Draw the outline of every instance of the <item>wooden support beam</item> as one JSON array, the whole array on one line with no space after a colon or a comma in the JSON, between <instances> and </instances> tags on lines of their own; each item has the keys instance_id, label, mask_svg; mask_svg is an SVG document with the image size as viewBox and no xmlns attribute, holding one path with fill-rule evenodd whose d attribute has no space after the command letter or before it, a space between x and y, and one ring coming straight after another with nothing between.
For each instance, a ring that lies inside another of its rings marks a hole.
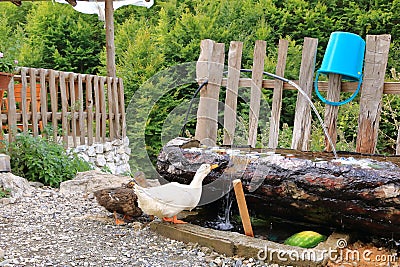
<instances>
[{"instance_id":1,"label":"wooden support beam","mask_svg":"<svg viewBox=\"0 0 400 267\"><path fill-rule=\"evenodd\" d=\"M233 185L236 198L238 205L239 211L243 226L244 230L246 236L254 237L254 234L252 228L248 210L243 189L243 187L242 183L240 179L236 179L233 181Z\"/></svg>"},{"instance_id":2,"label":"wooden support beam","mask_svg":"<svg viewBox=\"0 0 400 267\"><path fill-rule=\"evenodd\" d=\"M327 132L331 139L334 145L336 144L337 138L337 121L339 106L326 105L325 109L325 113L324 122L327 127ZM328 87L327 100L333 102L337 102L340 100L341 82L341 75L337 74L329 74L329 80ZM327 137L325 135L325 151L331 152L333 148L332 148L330 143Z\"/></svg>"},{"instance_id":3,"label":"wooden support beam","mask_svg":"<svg viewBox=\"0 0 400 267\"><path fill-rule=\"evenodd\" d=\"M382 99L385 71L387 65L391 36L386 34L384 35L368 35L366 39L366 49L364 71L364 77L361 91L360 106L360 110L358 122L358 131L356 145L356 152L373 154L375 151L378 135L380 117L382 106Z\"/></svg>"}]
</instances>

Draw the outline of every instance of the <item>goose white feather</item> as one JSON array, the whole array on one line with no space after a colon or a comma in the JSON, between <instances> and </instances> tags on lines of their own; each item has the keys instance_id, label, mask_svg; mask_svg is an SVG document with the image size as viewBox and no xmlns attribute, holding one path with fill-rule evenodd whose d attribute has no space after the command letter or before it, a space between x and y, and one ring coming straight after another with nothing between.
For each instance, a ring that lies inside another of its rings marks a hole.
<instances>
[{"instance_id":1,"label":"goose white feather","mask_svg":"<svg viewBox=\"0 0 400 267\"><path fill-rule=\"evenodd\" d=\"M218 165L202 164L196 173L192 181L189 185L173 182L156 187L144 188L136 184L134 188L136 194L138 198L138 206L147 214L156 216L160 218L177 216L175 215L184 210L191 210L198 205L202 192L202 180Z\"/></svg>"}]
</instances>

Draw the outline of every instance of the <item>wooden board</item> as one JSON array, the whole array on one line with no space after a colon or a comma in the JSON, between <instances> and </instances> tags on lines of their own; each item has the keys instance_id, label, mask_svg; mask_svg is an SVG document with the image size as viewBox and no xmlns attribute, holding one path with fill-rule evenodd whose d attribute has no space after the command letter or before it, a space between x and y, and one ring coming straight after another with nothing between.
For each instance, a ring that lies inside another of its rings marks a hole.
<instances>
[{"instance_id":1,"label":"wooden board","mask_svg":"<svg viewBox=\"0 0 400 267\"><path fill-rule=\"evenodd\" d=\"M29 74L30 80L29 78L30 84L30 88L34 88L35 89L31 90L31 99L32 99L31 103L32 109L31 108L32 120L33 136L36 137L37 137L39 132L38 129L38 113L37 100L36 102L38 95L37 97L36 84L36 71L34 68L30 68L29 70ZM40 95L40 90L39 93Z\"/></svg>"},{"instance_id":2,"label":"wooden board","mask_svg":"<svg viewBox=\"0 0 400 267\"><path fill-rule=\"evenodd\" d=\"M328 134L330 137L333 144L336 144L337 138L337 121L339 106L326 105L325 110L324 122L327 129ZM337 74L329 74L329 79L328 90L326 99L333 102L337 102L340 100L341 82L341 75ZM332 148L327 137L325 135L325 149L327 152L331 152Z\"/></svg>"},{"instance_id":3,"label":"wooden board","mask_svg":"<svg viewBox=\"0 0 400 267\"><path fill-rule=\"evenodd\" d=\"M118 87L118 95L119 107L119 111L121 115L120 124L121 122L121 130L122 138L124 139L126 136L126 119L124 93L123 79L121 78L119 78Z\"/></svg>"},{"instance_id":4,"label":"wooden board","mask_svg":"<svg viewBox=\"0 0 400 267\"><path fill-rule=\"evenodd\" d=\"M282 96L284 84L282 81L276 79L274 83L274 87L272 105L271 113L270 128L268 148L276 149L278 145L279 133L280 119L282 103ZM276 74L279 76L284 77L284 75L288 50L288 46L289 42L283 39L279 39L278 56L276 70Z\"/></svg>"},{"instance_id":5,"label":"wooden board","mask_svg":"<svg viewBox=\"0 0 400 267\"><path fill-rule=\"evenodd\" d=\"M362 153L374 153L377 142L380 116L382 107L382 98L384 82L385 72L387 64L391 37L390 35L368 35L366 39L366 49L365 56L364 75L361 93L360 104L360 110L358 122L358 131L356 145L356 151Z\"/></svg>"},{"instance_id":6,"label":"wooden board","mask_svg":"<svg viewBox=\"0 0 400 267\"><path fill-rule=\"evenodd\" d=\"M99 94L100 92L101 111L101 138L102 142L105 142L106 140L106 132L107 128L106 121L107 117L106 106L105 87L106 78L105 77L101 77L100 80L100 88L99 86L100 91Z\"/></svg>"},{"instance_id":7,"label":"wooden board","mask_svg":"<svg viewBox=\"0 0 400 267\"><path fill-rule=\"evenodd\" d=\"M47 116L48 107L47 96L46 77L46 72L48 72L44 69L41 69L40 72L40 88L41 86L40 93L41 105L40 110L41 114L42 126L45 130L47 127L47 121L48 123ZM46 133L46 131L44 131L43 135L47 134Z\"/></svg>"},{"instance_id":8,"label":"wooden board","mask_svg":"<svg viewBox=\"0 0 400 267\"><path fill-rule=\"evenodd\" d=\"M67 107L69 106L67 96L66 75L64 72L60 72L59 75L60 90L61 96L61 103L62 111L61 116L62 128L63 144L66 149L68 146L68 117L67 113L68 111Z\"/></svg>"},{"instance_id":9,"label":"wooden board","mask_svg":"<svg viewBox=\"0 0 400 267\"><path fill-rule=\"evenodd\" d=\"M79 127L80 141L80 145L84 145L85 143L85 124L84 109L83 86L83 79L82 74L78 74L78 96L79 116Z\"/></svg>"},{"instance_id":10,"label":"wooden board","mask_svg":"<svg viewBox=\"0 0 400 267\"><path fill-rule=\"evenodd\" d=\"M49 87L51 103L51 107L52 117L51 116L52 124L53 136L54 140L57 140L58 130L58 123L56 115L58 110L57 92L56 83L56 72L53 70L49 70Z\"/></svg>"},{"instance_id":11,"label":"wooden board","mask_svg":"<svg viewBox=\"0 0 400 267\"><path fill-rule=\"evenodd\" d=\"M100 101L99 82L99 78L98 76L94 76L93 82L95 105L94 103L95 113L95 142L98 143L100 142L101 122L101 106Z\"/></svg>"},{"instance_id":12,"label":"wooden board","mask_svg":"<svg viewBox=\"0 0 400 267\"><path fill-rule=\"evenodd\" d=\"M113 100L112 83L112 79L111 77L107 77L107 93L108 105L108 109L109 117L108 115L109 121L109 136L111 140L114 140L115 133L114 128L114 119L115 121L114 114Z\"/></svg>"},{"instance_id":13,"label":"wooden board","mask_svg":"<svg viewBox=\"0 0 400 267\"><path fill-rule=\"evenodd\" d=\"M262 84L264 67L264 63L266 51L266 41L257 40L255 44L253 59L252 75L251 92L250 100L249 121L249 128L248 145L255 148L257 141L257 134L259 114L260 108L260 104L262 93Z\"/></svg>"},{"instance_id":14,"label":"wooden board","mask_svg":"<svg viewBox=\"0 0 400 267\"><path fill-rule=\"evenodd\" d=\"M93 143L93 102L92 91L93 89L92 84L92 80L93 76L91 75L86 75L86 102L87 122L87 131L88 141L88 145L92 145Z\"/></svg>"},{"instance_id":15,"label":"wooden board","mask_svg":"<svg viewBox=\"0 0 400 267\"><path fill-rule=\"evenodd\" d=\"M218 108L220 85L221 87L224 64L224 43L215 43L211 45L207 42L208 46L203 47L203 54L210 53L208 49L212 49L211 55L208 67L208 85L200 91L200 101L197 114L196 137L198 139L205 145L211 146L215 146L217 137L218 123ZM204 58L204 55L199 56Z\"/></svg>"},{"instance_id":16,"label":"wooden board","mask_svg":"<svg viewBox=\"0 0 400 267\"><path fill-rule=\"evenodd\" d=\"M20 105L21 105L20 109L22 116L22 121L23 131L26 132L28 131L28 118L27 114L28 112L27 93L27 86L28 88L27 81L27 70L26 68L22 68L21 71L22 88L21 89L21 100Z\"/></svg>"},{"instance_id":17,"label":"wooden board","mask_svg":"<svg viewBox=\"0 0 400 267\"><path fill-rule=\"evenodd\" d=\"M296 106L293 132L292 143L291 148L294 149L306 151L309 150L309 143L311 132L311 111L310 104L302 94L298 91ZM304 42L302 56L302 61L300 69L299 81L299 85L309 98L311 99L311 95L313 87L313 81L318 39L305 37Z\"/></svg>"},{"instance_id":18,"label":"wooden board","mask_svg":"<svg viewBox=\"0 0 400 267\"><path fill-rule=\"evenodd\" d=\"M236 124L237 99L238 95L238 88L240 76L241 63L242 55L243 43L234 41L230 43L228 55L228 71L226 91L225 105L224 112L224 128L223 145L232 145L234 140Z\"/></svg>"},{"instance_id":19,"label":"wooden board","mask_svg":"<svg viewBox=\"0 0 400 267\"><path fill-rule=\"evenodd\" d=\"M76 134L77 136L77 128L76 113L77 109L76 102L75 85L75 75L72 73L70 73L69 76L69 86L71 102L71 128L72 134L73 146L76 147L77 145Z\"/></svg>"}]
</instances>

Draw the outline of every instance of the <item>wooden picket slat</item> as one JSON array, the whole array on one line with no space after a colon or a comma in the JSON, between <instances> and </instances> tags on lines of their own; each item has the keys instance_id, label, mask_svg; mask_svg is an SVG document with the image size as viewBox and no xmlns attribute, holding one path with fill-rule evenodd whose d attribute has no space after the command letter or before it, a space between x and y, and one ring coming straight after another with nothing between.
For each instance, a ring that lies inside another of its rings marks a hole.
<instances>
[{"instance_id":1,"label":"wooden picket slat","mask_svg":"<svg viewBox=\"0 0 400 267\"><path fill-rule=\"evenodd\" d=\"M292 142L291 148L293 149L307 151L309 148L309 143L311 132L311 111L310 104L302 94L298 91L295 114ZM311 95L313 87L313 80L318 40L314 38L310 38L306 37L304 40L301 65L300 69L299 82L299 86L311 100Z\"/></svg>"},{"instance_id":2,"label":"wooden picket slat","mask_svg":"<svg viewBox=\"0 0 400 267\"><path fill-rule=\"evenodd\" d=\"M21 92L21 101L20 105L21 105L20 109L22 116L22 122L23 130L24 132L28 131L28 118L27 95L27 70L26 68L22 68L21 71L21 81L22 85Z\"/></svg>"},{"instance_id":3,"label":"wooden picket slat","mask_svg":"<svg viewBox=\"0 0 400 267\"><path fill-rule=\"evenodd\" d=\"M106 105L105 88L104 84L105 85L106 78L102 77L100 79L100 95L101 119L101 138L102 142L105 142L106 138L106 132L107 128L106 121L107 118Z\"/></svg>"},{"instance_id":4,"label":"wooden picket slat","mask_svg":"<svg viewBox=\"0 0 400 267\"><path fill-rule=\"evenodd\" d=\"M336 144L337 140L337 121L339 106L326 105L325 110L324 123L327 128L327 132L330 138L334 145ZM333 102L337 102L340 100L341 82L341 75L337 74L329 74L328 90L326 99ZM325 151L331 152L333 149L327 137L325 135Z\"/></svg>"},{"instance_id":5,"label":"wooden picket slat","mask_svg":"<svg viewBox=\"0 0 400 267\"><path fill-rule=\"evenodd\" d=\"M391 36L386 34L384 35L367 35L366 42L365 60L364 69L364 75L360 100L360 110L358 122L358 131L356 145L356 151L362 153L367 153L371 154L375 152L377 141L379 126L380 115L382 107L381 101L382 99L385 71L387 65Z\"/></svg>"},{"instance_id":6,"label":"wooden picket slat","mask_svg":"<svg viewBox=\"0 0 400 267\"><path fill-rule=\"evenodd\" d=\"M46 75L47 71L45 69L41 69L40 72L40 98L41 104L40 108L42 125L43 128L46 129L48 120L47 119L47 110L48 112L47 97L46 79ZM46 131L45 131L41 134L45 136L46 135Z\"/></svg>"},{"instance_id":7,"label":"wooden picket slat","mask_svg":"<svg viewBox=\"0 0 400 267\"><path fill-rule=\"evenodd\" d=\"M32 101L31 102L31 109L32 119L31 117L32 122L33 132L33 136L37 137L39 133L38 128L38 113L37 100L36 102L38 95L37 97L36 84L36 71L34 68L30 68L29 71L30 80L31 96Z\"/></svg>"},{"instance_id":8,"label":"wooden picket slat","mask_svg":"<svg viewBox=\"0 0 400 267\"><path fill-rule=\"evenodd\" d=\"M7 97L8 101L8 120L7 120L9 131L9 141L10 143L14 141L17 130L16 127L16 106L14 90L14 78L12 78L8 86L8 92Z\"/></svg>"},{"instance_id":9,"label":"wooden picket slat","mask_svg":"<svg viewBox=\"0 0 400 267\"><path fill-rule=\"evenodd\" d=\"M82 74L79 74L78 77L78 95L79 115L79 125L80 141L80 145L84 145L85 143L85 126L84 107L83 87L83 79Z\"/></svg>"},{"instance_id":10,"label":"wooden picket slat","mask_svg":"<svg viewBox=\"0 0 400 267\"><path fill-rule=\"evenodd\" d=\"M100 124L101 116L101 107L99 93L99 77L94 75L93 84L95 100L95 106L94 104L95 110L95 126L96 124L95 133L95 142L98 143L100 142L100 140L101 122Z\"/></svg>"},{"instance_id":11,"label":"wooden picket slat","mask_svg":"<svg viewBox=\"0 0 400 267\"><path fill-rule=\"evenodd\" d=\"M114 130L114 119L115 121L114 114L113 100L112 85L112 79L111 77L107 77L107 94L108 104L109 122L109 136L111 140L114 140L115 133Z\"/></svg>"},{"instance_id":12,"label":"wooden picket slat","mask_svg":"<svg viewBox=\"0 0 400 267\"><path fill-rule=\"evenodd\" d=\"M51 104L51 108L52 116L51 121L52 119L53 136L54 140L57 140L58 130L58 123L57 119L56 114L58 110L58 104L56 82L56 74L54 70L50 70L49 73L49 84Z\"/></svg>"},{"instance_id":13,"label":"wooden picket slat","mask_svg":"<svg viewBox=\"0 0 400 267\"><path fill-rule=\"evenodd\" d=\"M76 134L77 136L77 123L75 115L76 115L76 103L75 84L75 75L74 73L70 73L68 77L69 77L69 89L71 101L71 126L73 146L76 147L77 145Z\"/></svg>"},{"instance_id":14,"label":"wooden picket slat","mask_svg":"<svg viewBox=\"0 0 400 267\"><path fill-rule=\"evenodd\" d=\"M262 92L262 84L264 67L264 63L266 52L266 41L257 40L255 44L253 60L252 74L251 93L250 99L249 122L249 130L248 145L252 147L256 147L257 137L257 133L258 123L259 117L260 103Z\"/></svg>"},{"instance_id":15,"label":"wooden picket slat","mask_svg":"<svg viewBox=\"0 0 400 267\"><path fill-rule=\"evenodd\" d=\"M87 122L87 127L88 141L88 145L92 145L93 143L93 106L92 87L92 75L86 75L86 102Z\"/></svg>"},{"instance_id":16,"label":"wooden picket slat","mask_svg":"<svg viewBox=\"0 0 400 267\"><path fill-rule=\"evenodd\" d=\"M208 42L204 44L203 50L204 49L202 57L204 58L207 54L211 53L210 60L208 66L208 85L200 90L200 100L197 115L196 138L206 145L211 146L216 146L218 123L218 104L220 88L222 82L222 78L224 66L224 44L220 43L212 43ZM204 77L198 75L198 81ZM202 69L200 73L205 73ZM211 52L208 50L212 49Z\"/></svg>"},{"instance_id":17,"label":"wooden picket slat","mask_svg":"<svg viewBox=\"0 0 400 267\"><path fill-rule=\"evenodd\" d=\"M60 72L59 75L59 80L61 96L61 103L62 111L61 115L62 127L63 144L67 149L68 145L68 120L67 111L68 113L67 107L69 106L68 102L67 95L66 81L64 72Z\"/></svg>"},{"instance_id":18,"label":"wooden picket slat","mask_svg":"<svg viewBox=\"0 0 400 267\"><path fill-rule=\"evenodd\" d=\"M125 138L126 136L126 120L125 107L124 90L123 79L121 78L119 78L118 87L118 92L119 108L120 106L119 111L121 115L120 123L121 125L121 130L122 138Z\"/></svg>"},{"instance_id":19,"label":"wooden picket slat","mask_svg":"<svg viewBox=\"0 0 400 267\"><path fill-rule=\"evenodd\" d=\"M272 148L273 149L277 148L279 139L279 133L280 119L282 103L282 98L284 83L281 81L276 79L275 82L273 96L271 113L270 128L268 148ZM288 50L288 46L289 42L280 38L278 48L278 56L276 70L276 74L279 76L284 77L284 75Z\"/></svg>"},{"instance_id":20,"label":"wooden picket slat","mask_svg":"<svg viewBox=\"0 0 400 267\"><path fill-rule=\"evenodd\" d=\"M228 69L225 104L224 119L224 131L223 144L226 145L231 146L233 143L236 125L237 98L238 96L238 88L240 76L241 63L243 46L243 42L238 42L232 41L230 45L228 56Z\"/></svg>"},{"instance_id":21,"label":"wooden picket slat","mask_svg":"<svg viewBox=\"0 0 400 267\"><path fill-rule=\"evenodd\" d=\"M112 96L114 119L114 129L115 133L114 134L115 138L119 138L121 137L120 132L120 115L119 111L118 94L118 78L114 77L113 76Z\"/></svg>"}]
</instances>

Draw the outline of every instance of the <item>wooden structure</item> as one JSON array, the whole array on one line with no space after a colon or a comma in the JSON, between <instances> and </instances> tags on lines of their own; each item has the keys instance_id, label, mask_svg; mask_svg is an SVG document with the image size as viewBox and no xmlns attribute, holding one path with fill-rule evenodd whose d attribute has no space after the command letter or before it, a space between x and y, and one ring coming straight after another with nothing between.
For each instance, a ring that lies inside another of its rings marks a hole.
<instances>
[{"instance_id":1,"label":"wooden structure","mask_svg":"<svg viewBox=\"0 0 400 267\"><path fill-rule=\"evenodd\" d=\"M252 74L251 78L241 78L240 74L243 43L231 41L228 56L228 73L226 79L223 74L225 57L224 44L216 43L211 40L202 40L201 45L201 51L197 65L197 80L200 85L207 79L209 83L200 90L200 101L197 116L197 123L195 137L204 144L211 146L216 145L218 125L218 104L221 86L225 86L226 90L224 114L224 128L223 145L232 146L235 134L237 103L240 87L251 87L248 138L247 144L251 147L256 146L261 96L261 88L273 89L273 100L272 104L268 147L274 149L278 146L280 112L282 105L282 90L295 88L291 85L278 80L264 79L263 75L266 50L266 41L256 41L254 51ZM384 82L384 78L391 36L387 35L368 35L366 39L366 50L363 82L361 92L356 151L360 153L373 154L376 147L381 109L382 94L400 94L400 83ZM303 95L298 92L291 149L308 151L311 132L311 107ZM312 99L314 72L318 40L313 38L305 38L304 40L299 80L295 81L305 92ZM337 101L341 92L354 92L357 87L357 82L341 82L340 75L331 75L328 82L319 82L319 91L327 91L327 98L332 101ZM325 112L325 124L332 140L337 142L336 121L339 107L327 106ZM284 76L288 47L288 41L280 39L276 71L277 75ZM397 154L400 154L400 136L397 143ZM325 147L328 152L332 149L326 139Z\"/></svg>"},{"instance_id":2,"label":"wooden structure","mask_svg":"<svg viewBox=\"0 0 400 267\"><path fill-rule=\"evenodd\" d=\"M4 125L8 125L9 140L13 141L18 128L24 132L31 131L35 137L42 133L47 126L51 126L54 139L57 140L60 135L65 147L74 147L78 145L90 145L96 142L103 142L120 138L126 136L123 82L121 78L105 77L94 75L65 72L46 69L24 68L19 68L18 74L13 77L6 92L7 98L4 102L6 106L1 112L0 129ZM16 83L20 83L20 92L16 93ZM32 91L28 88L38 88Z\"/></svg>"}]
</instances>

